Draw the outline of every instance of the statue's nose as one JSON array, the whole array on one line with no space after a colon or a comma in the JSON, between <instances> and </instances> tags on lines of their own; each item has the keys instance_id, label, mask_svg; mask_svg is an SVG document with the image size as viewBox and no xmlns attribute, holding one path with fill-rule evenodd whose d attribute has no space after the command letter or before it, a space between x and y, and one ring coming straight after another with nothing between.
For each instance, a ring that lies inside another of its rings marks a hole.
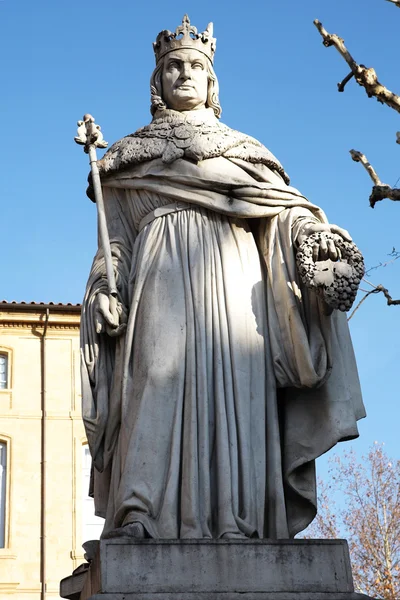
<instances>
[{"instance_id":1,"label":"statue's nose","mask_svg":"<svg viewBox=\"0 0 400 600\"><path fill-rule=\"evenodd\" d=\"M185 64L185 62L182 66L181 77L181 79L186 80L191 78L191 68L189 64Z\"/></svg>"}]
</instances>

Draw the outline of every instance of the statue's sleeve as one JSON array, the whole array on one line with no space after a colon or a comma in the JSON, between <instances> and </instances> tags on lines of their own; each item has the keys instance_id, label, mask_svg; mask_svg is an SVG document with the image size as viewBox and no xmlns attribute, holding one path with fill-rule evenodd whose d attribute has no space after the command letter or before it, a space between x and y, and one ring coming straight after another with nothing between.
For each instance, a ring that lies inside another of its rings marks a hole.
<instances>
[{"instance_id":1,"label":"statue's sleeve","mask_svg":"<svg viewBox=\"0 0 400 600\"><path fill-rule=\"evenodd\" d=\"M96 298L100 292L108 294L108 290L103 249L99 248L94 258L87 285L81 313L81 366L82 388L82 413L89 445L94 464L98 471L104 471L112 454L119 426L120 377L117 372L121 367L120 357L124 335L113 339L105 333L97 334L95 327ZM128 286L133 244L137 233L134 227L129 213L125 189L103 188L106 216L119 300L128 307Z\"/></svg>"},{"instance_id":2,"label":"statue's sleeve","mask_svg":"<svg viewBox=\"0 0 400 600\"><path fill-rule=\"evenodd\" d=\"M296 252L293 240L293 228L303 219L315 219L314 215L305 207L295 207L286 209L270 219L265 219L259 232L259 244L265 262L267 275L267 301L269 336L273 365L278 386L284 388L321 388L331 376L332 370L339 372L339 365L342 365L343 378L348 381L352 379L347 370L357 372L345 315L336 310L331 314L327 314L323 300L303 284L297 268L295 256Z\"/></svg>"},{"instance_id":3,"label":"statue's sleeve","mask_svg":"<svg viewBox=\"0 0 400 600\"><path fill-rule=\"evenodd\" d=\"M259 233L262 252L266 265L268 277L267 282L269 336L276 379L279 387L304 387L311 388L320 386L329 376L332 364L331 347L331 318L324 314L323 302L303 285L296 266L294 239L293 232L304 219L315 219L314 215L305 207L295 207L286 209L271 219L265 219Z\"/></svg>"}]
</instances>

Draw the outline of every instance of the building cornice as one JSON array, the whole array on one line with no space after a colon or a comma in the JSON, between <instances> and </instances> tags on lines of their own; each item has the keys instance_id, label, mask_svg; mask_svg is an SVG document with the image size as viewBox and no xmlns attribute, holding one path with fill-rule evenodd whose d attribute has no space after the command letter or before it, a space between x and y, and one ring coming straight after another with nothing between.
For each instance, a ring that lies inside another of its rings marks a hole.
<instances>
[{"instance_id":1,"label":"building cornice","mask_svg":"<svg viewBox=\"0 0 400 600\"><path fill-rule=\"evenodd\" d=\"M35 302L18 302L14 301L10 302L4 300L0 302L0 311L4 311L9 312L9 311L36 312L40 312L47 309L51 312L72 313L81 313L81 304L74 304L68 303L66 304L49 302L51 303Z\"/></svg>"},{"instance_id":2,"label":"building cornice","mask_svg":"<svg viewBox=\"0 0 400 600\"><path fill-rule=\"evenodd\" d=\"M48 328L62 330L79 328L80 324L80 320L81 306L69 304L21 303L12 302L10 303L4 301L0 303L0 328L28 328L44 326L46 319L47 310L49 315L48 322Z\"/></svg>"}]
</instances>

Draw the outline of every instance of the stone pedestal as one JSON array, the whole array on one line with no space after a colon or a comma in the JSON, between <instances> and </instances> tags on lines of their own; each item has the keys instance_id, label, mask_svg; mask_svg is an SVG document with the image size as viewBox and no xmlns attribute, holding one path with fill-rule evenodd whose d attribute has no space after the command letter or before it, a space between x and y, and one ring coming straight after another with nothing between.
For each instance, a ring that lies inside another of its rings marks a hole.
<instances>
[{"instance_id":1,"label":"stone pedestal","mask_svg":"<svg viewBox=\"0 0 400 600\"><path fill-rule=\"evenodd\" d=\"M367 600L368 597L354 592L347 544L345 540L247 540L243 541L223 540L148 540L138 541L128 538L101 540L98 554L89 571L79 600L300 600ZM61 595L66 592L61 582Z\"/></svg>"}]
</instances>

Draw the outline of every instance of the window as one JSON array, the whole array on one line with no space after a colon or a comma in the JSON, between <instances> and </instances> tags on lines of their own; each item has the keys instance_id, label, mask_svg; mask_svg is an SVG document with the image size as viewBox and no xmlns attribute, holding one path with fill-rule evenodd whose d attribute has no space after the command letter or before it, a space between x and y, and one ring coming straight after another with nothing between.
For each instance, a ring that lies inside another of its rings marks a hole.
<instances>
[{"instance_id":1,"label":"window","mask_svg":"<svg viewBox=\"0 0 400 600\"><path fill-rule=\"evenodd\" d=\"M7 479L7 475L6 471L7 465L7 443L0 441L0 548L5 548L6 520L6 501L7 487L6 483Z\"/></svg>"},{"instance_id":2,"label":"window","mask_svg":"<svg viewBox=\"0 0 400 600\"><path fill-rule=\"evenodd\" d=\"M89 448L86 443L82 448L82 541L85 542L90 540L99 539L104 525L104 519L100 517L95 516L94 507L94 500L88 494L89 490L91 466L91 457Z\"/></svg>"},{"instance_id":3,"label":"window","mask_svg":"<svg viewBox=\"0 0 400 600\"><path fill-rule=\"evenodd\" d=\"M8 384L8 355L4 353L0 353L0 390L2 389L6 389L9 387Z\"/></svg>"}]
</instances>

